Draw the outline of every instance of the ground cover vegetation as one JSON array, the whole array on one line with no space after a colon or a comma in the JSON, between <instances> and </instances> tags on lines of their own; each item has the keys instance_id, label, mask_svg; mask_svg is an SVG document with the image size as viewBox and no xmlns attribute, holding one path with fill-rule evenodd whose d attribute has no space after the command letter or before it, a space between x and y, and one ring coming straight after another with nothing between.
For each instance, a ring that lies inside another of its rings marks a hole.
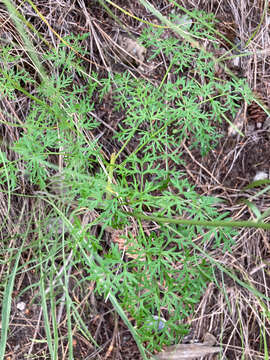
<instances>
[{"instance_id":1,"label":"ground cover vegetation","mask_svg":"<svg viewBox=\"0 0 270 360\"><path fill-rule=\"evenodd\" d=\"M181 359L185 348L191 359L197 346L166 351L167 346L203 339L208 332L215 337L220 350L216 359L268 359L269 335L269 259L269 131L267 93L269 72L265 49L268 45L269 10L267 1L254 4L222 1L203 4L199 1L125 2L101 1L45 4L37 2L13 2L5 0L0 8L1 165L0 170L1 200L1 333L0 358L101 359Z\"/></svg>"}]
</instances>

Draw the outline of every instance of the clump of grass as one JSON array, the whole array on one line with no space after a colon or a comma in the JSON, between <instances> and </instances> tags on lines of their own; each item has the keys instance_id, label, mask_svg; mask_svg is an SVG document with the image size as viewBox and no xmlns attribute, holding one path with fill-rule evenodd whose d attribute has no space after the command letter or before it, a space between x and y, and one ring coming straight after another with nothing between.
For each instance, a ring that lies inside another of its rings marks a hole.
<instances>
[{"instance_id":1,"label":"clump of grass","mask_svg":"<svg viewBox=\"0 0 270 360\"><path fill-rule=\"evenodd\" d=\"M149 81L132 76L128 71L101 79L94 73L87 77L81 59L64 44L72 42L73 50L83 53L80 44L84 37L68 37L56 51L52 50L42 56L43 67L50 69L44 81L37 82L30 70L21 69L19 58L13 54L13 46L4 46L1 51L5 61L2 71L1 84L2 92L9 101L14 101L16 92L23 91L30 101L24 121L19 138L10 145L22 164L39 213L35 217L35 231L30 235L27 246L32 246L32 265L40 275L40 280L31 286L40 290L36 299L42 307L51 357L56 356L59 343L57 308L63 303L68 317L67 342L72 341L73 323L95 345L95 341L85 325L85 318L78 311L69 291L71 271L76 268L85 273L77 287L83 288L88 283L94 284L94 291L105 299L109 298L130 328L143 355L143 343L149 351L160 350L163 345L177 342L186 331L184 320L191 315L209 281L213 280L212 264L192 244L195 239L200 239L201 243L229 250L234 241L236 230L215 228L208 231L198 225L189 226L161 224L153 230L147 230L140 218L133 222L129 214L147 212L154 216L179 217L197 220L222 220L230 214L217 211L217 198L200 195L188 181L184 171L179 171L179 166L184 164L182 143L186 142L190 148L200 148L202 156L215 146L220 135L216 128L228 115L235 116L244 85L242 81L219 81L215 76L213 59L186 42L173 37L163 38L163 30L155 31L149 27L142 33L141 42L152 51L152 60L162 53L170 58L168 68L178 77L171 82L165 74L160 84L154 85ZM113 113L120 112L125 115L114 134L115 152L108 156L100 134L101 123L90 114L95 110L97 98L102 102L109 91L112 95ZM1 186L13 195L22 191L18 169L2 151ZM115 243L107 243L104 234L119 231L125 244L126 253ZM199 23L193 29L194 35L200 34L212 40L214 34ZM151 319L155 316L167 318L164 329L160 332ZM193 76L185 76L185 68L193 67ZM128 315L136 322L136 332L127 319ZM70 359L73 353L71 344L68 348ZM53 310L51 320L47 309Z\"/></svg>"}]
</instances>

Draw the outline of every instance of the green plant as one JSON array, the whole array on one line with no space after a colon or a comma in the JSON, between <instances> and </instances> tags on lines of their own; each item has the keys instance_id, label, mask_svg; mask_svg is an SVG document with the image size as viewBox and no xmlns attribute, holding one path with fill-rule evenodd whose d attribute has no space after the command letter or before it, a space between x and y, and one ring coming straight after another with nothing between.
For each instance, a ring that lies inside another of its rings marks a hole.
<instances>
[{"instance_id":1,"label":"green plant","mask_svg":"<svg viewBox=\"0 0 270 360\"><path fill-rule=\"evenodd\" d=\"M69 272L74 267L83 269L85 275L79 283L94 282L96 293L109 298L132 332L145 359L144 342L148 351L160 350L163 345L177 342L187 329L182 323L192 312L208 282L212 280L213 263L192 244L194 239L201 238L201 243L230 250L236 231L228 227L224 229L215 227L207 231L201 224L205 222L228 220L229 213L218 213L216 198L199 195L188 181L184 170L180 171L178 166L185 164L182 142L186 142L190 148L200 148L202 156L215 146L219 137L217 127L227 116L236 114L242 90L246 86L243 81L221 81L215 77L214 62L211 56L195 48L189 42L173 37L164 37L163 30L154 31L149 26L139 40L152 51L152 61L162 53L169 58L168 68L177 77L172 83L165 73L158 86L144 79L134 77L128 72L97 80L97 75L86 78L81 59L63 43L58 50L43 55L43 60L52 71L51 77L47 75L38 83L29 71L16 66L20 59L12 54L12 46L2 48L2 57L7 59L2 70L1 84L2 92L12 102L16 90L29 97L30 105L22 126L20 137L11 147L23 163L30 184L39 189L33 196L46 207L38 216L36 235L38 239L33 248L41 278L35 287L39 286L50 355L55 359L59 342L55 304L59 289L64 293L66 310L69 315L67 340L72 340L72 320L83 334L94 343L68 292ZM95 109L98 93L99 101L103 101L108 92L112 93L114 116L121 111L125 117L119 124L114 137L116 152L106 157L106 149L94 134L100 131L101 124L91 114ZM18 172L12 161L2 154L1 185L14 195L20 185L17 180ZM103 233L109 230L127 231L120 234L126 245L126 256L116 244L104 244ZM193 28L194 35L207 37L211 41L214 35L199 22ZM165 311L168 319L163 330L159 331L151 320L154 315L161 317ZM64 39L77 51L83 53L80 46L85 36ZM50 217L61 219L59 235L47 230L51 226ZM86 210L99 214L85 225L79 216ZM146 232L142 220L159 221L159 228ZM53 177L58 175L63 192L58 194L50 186ZM176 221L168 226L165 218L175 220L179 218L192 219L193 225L182 225ZM5 296L6 309L11 310L7 299L10 294L15 274L13 271ZM92 230L97 223L102 230L97 236ZM136 331L127 318L127 313L135 320ZM192 77L185 75L186 68L194 68ZM49 306L52 310L52 330L48 313ZM1 337L6 341L7 323ZM62 274L59 259L66 264ZM34 86L35 96L27 87ZM132 224L131 214L137 219ZM72 346L68 354L72 359ZM39 66L36 56L34 65ZM47 274L50 280L45 284ZM143 215L145 211L152 215ZM211 21L207 16L204 21Z\"/></svg>"}]
</instances>

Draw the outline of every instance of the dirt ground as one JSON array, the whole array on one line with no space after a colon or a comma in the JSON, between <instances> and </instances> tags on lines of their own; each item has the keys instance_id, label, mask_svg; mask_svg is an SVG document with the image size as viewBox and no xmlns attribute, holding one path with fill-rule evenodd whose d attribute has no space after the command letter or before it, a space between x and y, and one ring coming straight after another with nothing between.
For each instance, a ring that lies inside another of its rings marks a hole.
<instances>
[{"instance_id":1,"label":"dirt ground","mask_svg":"<svg viewBox=\"0 0 270 360\"><path fill-rule=\"evenodd\" d=\"M245 189L254 179L258 172L263 172L268 179L270 175L270 121L268 116L258 104L254 102L249 105L243 103L237 118L229 120L242 132L244 136L234 132L227 123L219 126L217 132L224 135L215 149L203 158L198 149L189 150L188 146L184 155L186 166L179 167L179 171L185 170L189 180L200 194L222 197L226 202L222 209L229 211L234 220L243 220L252 218L254 214L242 200L256 194L257 188ZM205 333L209 332L215 336L218 343L221 338L224 350L223 359L263 359L264 355L261 351L261 336L263 320L265 326L267 343L270 348L270 320L263 316L263 307L258 299L225 275L217 272L217 281L223 285L223 292L211 282L197 307L194 318L187 320L191 328L188 342L197 339L202 340ZM102 345L96 352L92 344L82 336L74 334L74 359L131 360L141 359L137 346L126 326L113 310L113 306L100 298L92 299L90 289L84 289L84 294L78 291L74 283L74 297L83 304L83 320L97 343ZM6 359L26 359L28 355L34 353L37 359L48 358L45 330L41 318L41 311L36 298L38 290L32 291L31 284L35 283L35 269L17 276L12 311ZM269 259L270 255L269 232L254 229L240 231L238 240L230 253L223 253L218 249L212 250L211 256L215 257L222 264L236 271L243 280L248 280L251 285L264 294L269 294ZM98 1L86 2L82 0L61 4L56 1L49 5L38 1L34 3L56 31L66 35L72 33L79 34L88 32L102 41L108 36L112 37L118 26L107 13ZM208 0L185 0L177 2L191 11L195 8L213 13L221 21L217 26L219 31L231 40L240 39L247 33L251 36L260 22L264 9L264 1ZM258 57L256 52L269 49L270 44L269 37L270 11L268 7L264 20L250 43L249 51L254 53L247 59L242 59L238 65L227 64L235 74L246 79L262 104L269 110L270 105L269 64L269 52ZM126 15L130 13L148 21L157 21L154 16L149 16L144 7L136 0L128 1L119 0L115 2L127 12L122 12L110 4L108 6L136 37L144 27L136 18ZM95 114L102 120L109 119L110 128L115 129L125 114L113 111L109 98L104 104L95 106ZM48 29L33 12L32 8L25 4L25 14L29 21L47 36ZM267 192L255 199L256 206L263 212L270 207L270 198ZM104 127L102 140L109 154L116 145L111 143L112 133L108 127ZM173 6L168 0L157 1L151 0L164 16L169 14ZM101 52L95 41L88 49L92 52L91 61L104 65ZM154 81L161 80L166 70L165 64L151 74ZM67 344L64 342L58 354L60 360L67 358ZM5 34L14 33L14 27L11 22L5 24L2 30ZM118 71L126 68L127 64L113 63L113 70ZM0 5L0 22L4 23L6 13L3 5ZM88 318L91 305L98 309L95 317ZM23 253L22 263L29 261L31 250ZM67 323L62 323L59 330L64 336L67 332ZM18 302L23 302L27 308L18 310ZM230 46L225 40L220 40L227 51ZM73 273L78 282L83 275ZM22 289L27 289L20 297L16 297ZM244 345L246 352L243 357L241 350ZM221 359L212 355L209 359ZM264 304L269 308L267 299ZM96 71L95 64L91 69ZM33 345L32 338L36 339ZM229 75L221 73L224 77Z\"/></svg>"}]
</instances>

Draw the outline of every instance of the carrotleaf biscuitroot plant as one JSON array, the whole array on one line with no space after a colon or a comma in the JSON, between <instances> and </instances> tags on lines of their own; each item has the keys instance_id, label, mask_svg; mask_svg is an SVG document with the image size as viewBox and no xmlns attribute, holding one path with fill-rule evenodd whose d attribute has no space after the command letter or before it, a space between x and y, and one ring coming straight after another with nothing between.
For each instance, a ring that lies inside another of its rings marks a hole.
<instances>
[{"instance_id":1,"label":"carrotleaf biscuitroot plant","mask_svg":"<svg viewBox=\"0 0 270 360\"><path fill-rule=\"evenodd\" d=\"M38 81L28 68L22 66L21 56L15 55L15 44L1 47L1 95L12 103L20 96L28 97L28 105L20 115L20 121L5 112L7 128L10 124L19 129L19 136L12 142L2 144L0 176L1 186L12 198L32 196L37 202L43 201L46 206L39 214L37 232L29 237L37 263L43 264L42 271L51 273L48 279L53 279L59 268L59 254L67 256L72 251L74 261L68 263L67 267L83 267L85 276L81 282L94 283L96 292L106 298L112 296L134 325L140 344L144 343L150 351L160 349L162 345L176 343L186 331L183 322L193 311L207 285L213 278L213 266L192 244L197 238L203 246L220 247L225 251L229 251L237 231L229 227L205 229L199 222L228 219L229 214L217 211L218 199L198 194L194 185L190 184L185 173L183 142L191 149L198 148L203 156L215 146L219 137L216 126L237 113L242 94L250 96L245 81L226 81L215 78L214 60L204 52L200 52L189 43L173 36L164 36L164 29L154 29L148 26L139 39L149 51L149 61L156 61L162 54L168 61L171 77L166 72L160 81L155 83L126 71L109 75L101 80L96 72L87 77L86 65L77 53L85 55L80 45L88 35L67 37L57 50L51 50L42 56L42 67L49 69L46 80ZM107 131L94 113L110 96L113 117L121 116L114 133L105 138ZM199 21L190 29L191 35L200 35L212 42L215 30L210 31L211 19L202 14L208 24L207 31ZM158 217L193 219L199 223L190 226L174 223L169 225L163 221L157 224ZM95 215L82 230L82 214L87 211ZM147 224L145 219L130 214L150 214L155 219ZM56 296L54 288L65 285L58 281L51 283L50 296ZM22 184L22 177L35 192L27 194ZM57 177L62 191L56 192L52 185ZM60 231L49 221L60 218ZM109 231L114 240L108 243L104 234ZM162 327L154 319L165 318ZM68 303L69 308L76 319L74 307Z\"/></svg>"}]
</instances>

